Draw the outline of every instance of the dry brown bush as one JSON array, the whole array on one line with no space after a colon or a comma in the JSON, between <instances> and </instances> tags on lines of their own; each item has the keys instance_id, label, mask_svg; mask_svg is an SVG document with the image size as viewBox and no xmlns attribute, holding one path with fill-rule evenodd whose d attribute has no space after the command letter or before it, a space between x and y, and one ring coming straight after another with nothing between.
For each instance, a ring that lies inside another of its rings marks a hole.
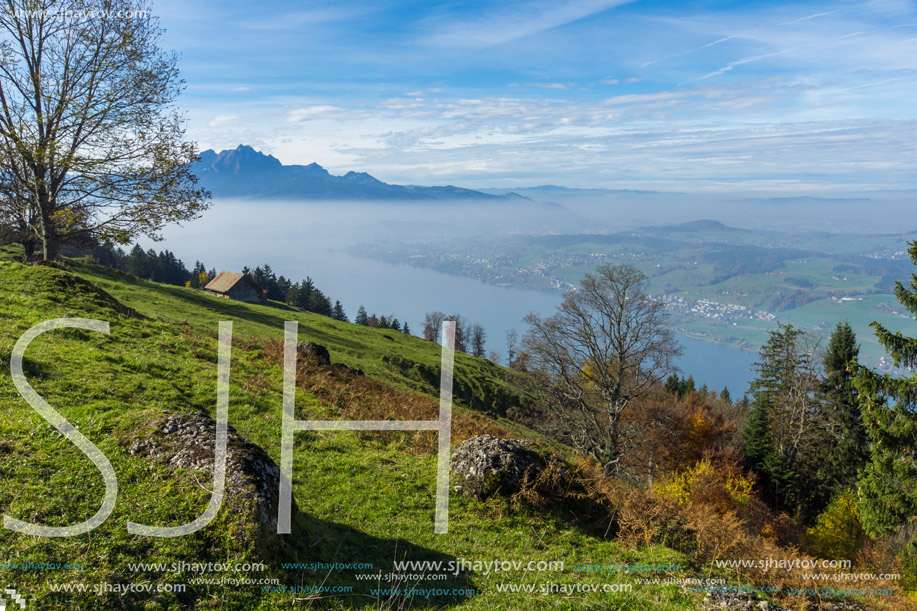
<instances>
[{"instance_id":1,"label":"dry brown bush","mask_svg":"<svg viewBox=\"0 0 917 611\"><path fill-rule=\"evenodd\" d=\"M297 385L317 398L320 404L330 407L334 418L345 420L435 420L439 418L439 404L438 400L423 394L397 389L385 383L372 379L341 365L324 365L311 358L297 358ZM452 413L452 440L454 444L475 435L488 434L500 437L508 437L509 433L489 419L475 414ZM406 451L426 455L436 451L437 437L433 432L372 431L363 433L367 438L382 439L389 443L404 439ZM260 347L267 361L282 367L284 346L281 340L270 340Z\"/></svg>"}]
</instances>

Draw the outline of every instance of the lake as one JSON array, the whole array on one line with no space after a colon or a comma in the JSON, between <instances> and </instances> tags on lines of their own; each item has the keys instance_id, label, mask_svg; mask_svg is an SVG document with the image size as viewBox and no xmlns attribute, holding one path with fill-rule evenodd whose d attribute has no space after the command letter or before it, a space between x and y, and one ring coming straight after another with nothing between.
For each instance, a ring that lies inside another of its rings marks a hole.
<instances>
[{"instance_id":1,"label":"lake","mask_svg":"<svg viewBox=\"0 0 917 611\"><path fill-rule=\"evenodd\" d=\"M391 224L416 213L417 207L393 208L379 204L218 201L202 218L164 232L164 241L156 243L143 242L143 247L172 250L189 268L198 258L209 268L238 271L269 263L275 273L297 281L309 276L331 300L340 300L351 320L361 304L370 314L391 315L408 322L414 335L421 331L425 313L436 310L458 314L485 327L488 347L505 355L505 333L512 328L524 333L526 327L522 319L529 311L550 316L562 299L559 294L490 285L476 280L405 265L395 265L348 254L345 249L352 244L378 236L383 230L391 240ZM686 352L678 363L685 375L693 374L698 386L705 384L713 391L728 386L734 399L741 397L752 378L750 367L757 355L733 347L679 335ZM384 216L386 226L382 230L379 223Z\"/></svg>"}]
</instances>

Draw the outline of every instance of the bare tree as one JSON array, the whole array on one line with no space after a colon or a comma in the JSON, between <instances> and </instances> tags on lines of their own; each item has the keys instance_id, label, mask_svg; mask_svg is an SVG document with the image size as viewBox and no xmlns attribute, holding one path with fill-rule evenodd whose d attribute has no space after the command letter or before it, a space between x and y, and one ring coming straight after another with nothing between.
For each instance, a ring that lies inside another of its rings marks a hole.
<instances>
[{"instance_id":1,"label":"bare tree","mask_svg":"<svg viewBox=\"0 0 917 611\"><path fill-rule=\"evenodd\" d=\"M428 312L425 316L423 331L423 337L428 341L435 342L439 340L439 336L443 321L446 320L446 316L443 312L437 311L432 312Z\"/></svg>"},{"instance_id":2,"label":"bare tree","mask_svg":"<svg viewBox=\"0 0 917 611\"><path fill-rule=\"evenodd\" d=\"M485 348L486 334L484 328L479 324L475 323L470 328L472 354L473 356L483 358L486 353Z\"/></svg>"},{"instance_id":3,"label":"bare tree","mask_svg":"<svg viewBox=\"0 0 917 611\"><path fill-rule=\"evenodd\" d=\"M0 5L0 187L0 220L30 250L39 248L44 259L54 258L61 244L94 237L125 243L140 234L154 237L165 224L194 218L206 205L209 194L199 186L188 165L197 158L194 143L184 141L184 120L172 104L184 85L178 76L175 56L158 49L161 30L146 0L4 0Z\"/></svg>"},{"instance_id":4,"label":"bare tree","mask_svg":"<svg viewBox=\"0 0 917 611\"><path fill-rule=\"evenodd\" d=\"M447 317L444 319L456 322L454 349L461 352L467 353L467 347L469 335L468 322L465 318L458 314L454 314Z\"/></svg>"},{"instance_id":5,"label":"bare tree","mask_svg":"<svg viewBox=\"0 0 917 611\"><path fill-rule=\"evenodd\" d=\"M518 333L515 329L511 329L506 332L506 342L508 358L507 365L508 367L512 368L517 355Z\"/></svg>"},{"instance_id":6,"label":"bare tree","mask_svg":"<svg viewBox=\"0 0 917 611\"><path fill-rule=\"evenodd\" d=\"M683 352L668 325L669 320L663 303L649 297L644 290L645 275L632 265L602 265L594 274L587 274L578 290L568 292L555 314L545 320L533 312L524 319L530 326L522 340L528 368L535 373L535 391L546 405L556 413L565 428L564 434L577 450L595 458L610 475L618 472L621 456L626 452L628 439L619 426L620 417L634 399L646 393L658 382L675 369L673 360Z\"/></svg>"}]
</instances>

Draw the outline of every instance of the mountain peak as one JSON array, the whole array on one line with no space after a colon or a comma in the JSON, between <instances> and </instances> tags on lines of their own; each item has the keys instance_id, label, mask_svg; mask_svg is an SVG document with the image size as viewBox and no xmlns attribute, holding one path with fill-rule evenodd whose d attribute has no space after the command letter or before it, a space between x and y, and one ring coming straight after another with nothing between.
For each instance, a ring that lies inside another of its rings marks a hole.
<instances>
[{"instance_id":1,"label":"mountain peak","mask_svg":"<svg viewBox=\"0 0 917 611\"><path fill-rule=\"evenodd\" d=\"M212 149L202 152L199 165L204 166L204 170L211 170L217 173L224 173L237 174L241 172L254 172L276 171L283 167L281 162L273 156L259 152L249 145L240 144L234 149L223 150L216 154Z\"/></svg>"},{"instance_id":2,"label":"mountain peak","mask_svg":"<svg viewBox=\"0 0 917 611\"><path fill-rule=\"evenodd\" d=\"M240 144L236 148L217 152L208 150L201 153L200 160L193 165L193 170L205 187L211 190L215 197L261 197L323 200L327 199L354 200L448 200L486 199L519 201L525 199L515 194L511 197L486 194L478 191L450 186L428 187L404 186L389 184L379 180L368 173L351 171L342 176L333 175L319 164L313 162L307 165L284 165L272 155L263 153L248 145Z\"/></svg>"}]
</instances>

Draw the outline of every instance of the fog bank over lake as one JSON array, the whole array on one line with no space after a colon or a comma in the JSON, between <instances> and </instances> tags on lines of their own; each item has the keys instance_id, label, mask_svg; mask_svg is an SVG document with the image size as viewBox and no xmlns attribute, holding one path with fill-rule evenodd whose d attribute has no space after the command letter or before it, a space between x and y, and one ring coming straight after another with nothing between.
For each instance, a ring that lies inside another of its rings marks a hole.
<instances>
[{"instance_id":1,"label":"fog bank over lake","mask_svg":"<svg viewBox=\"0 0 917 611\"><path fill-rule=\"evenodd\" d=\"M391 315L408 322L414 334L420 333L425 312L437 310L459 314L482 325L487 333L487 347L505 355L505 332L514 328L521 334L526 327L521 319L530 311L549 316L561 301L561 294L489 285L470 278L449 275L424 268L391 264L347 254L346 249L356 243L378 239L422 240L459 234L464 231L480 233L482 226L498 233L499 224L482 224L465 210L450 206L420 215L417 204L267 202L220 200L198 220L164 231L164 242L142 242L143 248L171 249L190 268L198 258L209 268L239 270L269 263L276 274L298 281L308 276L333 300L340 300L351 320L361 304L370 314ZM757 355L734 348L678 335L686 351L679 364L685 374L693 374L699 386L704 383L717 391L728 385L734 398L742 396L752 376L748 367Z\"/></svg>"}]
</instances>

